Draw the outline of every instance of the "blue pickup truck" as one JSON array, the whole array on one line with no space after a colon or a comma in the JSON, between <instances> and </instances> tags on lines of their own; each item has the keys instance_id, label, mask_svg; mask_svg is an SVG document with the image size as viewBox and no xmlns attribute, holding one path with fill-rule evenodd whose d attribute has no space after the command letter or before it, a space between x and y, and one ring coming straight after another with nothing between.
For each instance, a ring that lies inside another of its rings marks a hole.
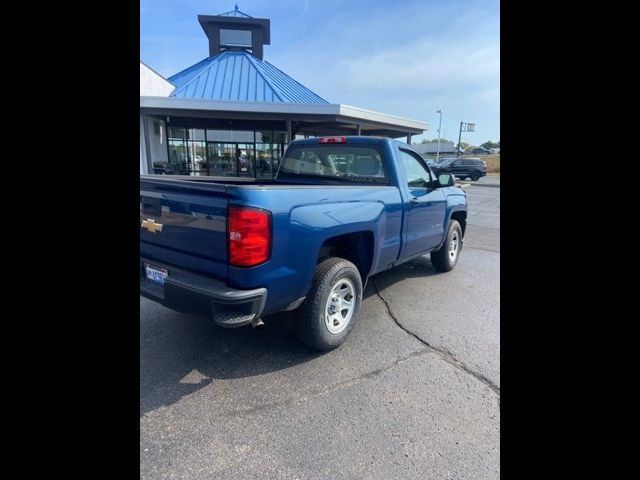
<instances>
[{"instance_id":1,"label":"blue pickup truck","mask_svg":"<svg viewBox=\"0 0 640 480\"><path fill-rule=\"evenodd\" d=\"M312 138L290 142L274 180L146 175L140 177L140 294L175 310L206 316L222 327L258 326L266 314L297 309L296 330L301 341L317 350L328 350L340 346L356 323L366 281L373 275L430 252L432 264L438 271L449 271L456 265L462 248L467 216L467 194L456 186L453 175L443 174L436 178L424 160L406 144L388 138L348 136Z\"/></svg>"}]
</instances>

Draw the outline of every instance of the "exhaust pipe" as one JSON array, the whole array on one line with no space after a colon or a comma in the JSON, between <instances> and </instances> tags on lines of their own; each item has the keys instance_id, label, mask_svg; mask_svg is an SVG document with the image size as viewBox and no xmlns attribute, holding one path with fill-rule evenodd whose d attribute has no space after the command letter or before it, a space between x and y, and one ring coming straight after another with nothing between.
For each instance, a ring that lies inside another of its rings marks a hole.
<instances>
[{"instance_id":1,"label":"exhaust pipe","mask_svg":"<svg viewBox=\"0 0 640 480\"><path fill-rule=\"evenodd\" d=\"M264 325L264 323L261 318L255 318L251 323L251 325L254 329L263 327Z\"/></svg>"}]
</instances>

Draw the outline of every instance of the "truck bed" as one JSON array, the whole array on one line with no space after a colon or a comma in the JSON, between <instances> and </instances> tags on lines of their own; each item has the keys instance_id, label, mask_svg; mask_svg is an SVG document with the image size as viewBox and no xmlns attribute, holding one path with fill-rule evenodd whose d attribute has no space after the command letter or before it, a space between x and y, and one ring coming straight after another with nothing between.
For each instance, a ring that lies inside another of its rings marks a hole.
<instances>
[{"instance_id":1,"label":"truck bed","mask_svg":"<svg viewBox=\"0 0 640 480\"><path fill-rule=\"evenodd\" d=\"M333 181L327 179L319 180L302 180L297 181L278 179L268 179L248 177L199 176L171 175L140 175L141 187L143 183L150 184L169 186L173 185L177 187L189 187L198 190L198 186L203 186L202 191L223 191L230 186L252 186L256 187L285 186L325 187L370 188L372 185L364 185L337 180Z\"/></svg>"},{"instance_id":2,"label":"truck bed","mask_svg":"<svg viewBox=\"0 0 640 480\"><path fill-rule=\"evenodd\" d=\"M382 241L375 249L372 270L389 265L396 260L401 243L402 205L399 189L393 186L373 185L313 183L218 177L189 177L175 178L154 175L140 177L140 221L153 221L162 225L162 231L155 233L141 227L141 255L151 262L155 261L177 266L222 281L235 288L256 288L269 285L270 293L267 299L267 311L277 311L294 291L302 297L313 276L317 255L325 235L334 236L345 234L354 229L369 231ZM252 268L229 267L226 236L228 204L255 206L270 211L273 216L273 249L268 263Z\"/></svg>"}]
</instances>

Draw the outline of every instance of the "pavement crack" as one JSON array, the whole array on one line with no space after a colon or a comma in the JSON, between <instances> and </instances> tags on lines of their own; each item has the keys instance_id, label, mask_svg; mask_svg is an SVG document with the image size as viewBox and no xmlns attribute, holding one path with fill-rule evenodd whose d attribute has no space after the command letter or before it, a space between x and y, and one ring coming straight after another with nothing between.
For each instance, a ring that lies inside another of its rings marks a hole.
<instances>
[{"instance_id":1,"label":"pavement crack","mask_svg":"<svg viewBox=\"0 0 640 480\"><path fill-rule=\"evenodd\" d=\"M481 373L475 371L459 360L450 352L444 348L435 347L427 341L404 326L399 320L388 302L381 293L374 279L371 279L371 283L373 284L376 294L385 305L388 314L399 328L409 335L413 337L424 345L429 353L434 353L448 363L472 376L492 390L497 396L499 401L500 395L500 387Z\"/></svg>"},{"instance_id":2,"label":"pavement crack","mask_svg":"<svg viewBox=\"0 0 640 480\"><path fill-rule=\"evenodd\" d=\"M464 248L467 249L484 251L496 253L500 253L500 250L494 250L485 248L481 248L477 247L469 246L465 244Z\"/></svg>"},{"instance_id":3,"label":"pavement crack","mask_svg":"<svg viewBox=\"0 0 640 480\"><path fill-rule=\"evenodd\" d=\"M499 231L500 229L500 227L493 227L484 225L476 224L471 221L468 221L467 224L468 228L469 226L474 227L480 229L488 230L492 230Z\"/></svg>"},{"instance_id":4,"label":"pavement crack","mask_svg":"<svg viewBox=\"0 0 640 480\"><path fill-rule=\"evenodd\" d=\"M284 406L298 405L309 400L358 383L363 380L370 379L394 368L400 364L414 357L431 353L427 348L422 348L407 355L402 356L396 359L391 363L374 370L362 374L352 378L347 379L325 387L312 389L300 395L291 396L279 401L271 402L251 407L229 411L217 416L227 418L255 414L267 410Z\"/></svg>"}]
</instances>

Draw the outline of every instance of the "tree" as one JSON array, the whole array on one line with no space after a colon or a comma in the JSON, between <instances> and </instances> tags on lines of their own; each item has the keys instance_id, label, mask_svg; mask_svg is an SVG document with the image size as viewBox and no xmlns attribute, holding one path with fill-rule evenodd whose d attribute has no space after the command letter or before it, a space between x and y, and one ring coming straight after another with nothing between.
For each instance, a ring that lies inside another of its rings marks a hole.
<instances>
[{"instance_id":1,"label":"tree","mask_svg":"<svg viewBox=\"0 0 640 480\"><path fill-rule=\"evenodd\" d=\"M424 139L423 139L421 143L423 144L432 143L437 143L439 139L435 138L433 139L428 139L430 140ZM440 138L440 143L452 142L451 140L444 138Z\"/></svg>"},{"instance_id":2,"label":"tree","mask_svg":"<svg viewBox=\"0 0 640 480\"><path fill-rule=\"evenodd\" d=\"M500 148L500 143L498 142L488 141L482 144L481 143L481 147L487 149L496 148Z\"/></svg>"},{"instance_id":3,"label":"tree","mask_svg":"<svg viewBox=\"0 0 640 480\"><path fill-rule=\"evenodd\" d=\"M465 151L472 146L468 143L464 142L460 142L460 149L461 151Z\"/></svg>"}]
</instances>

